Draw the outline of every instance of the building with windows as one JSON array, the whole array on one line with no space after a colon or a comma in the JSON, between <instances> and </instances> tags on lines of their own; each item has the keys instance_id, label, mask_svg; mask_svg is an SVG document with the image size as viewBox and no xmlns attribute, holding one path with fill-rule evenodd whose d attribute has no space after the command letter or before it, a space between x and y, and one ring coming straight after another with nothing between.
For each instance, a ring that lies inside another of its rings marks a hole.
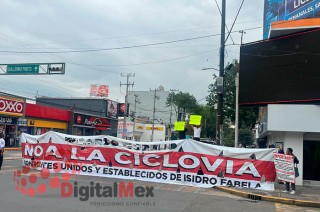
<instances>
[{"instance_id":1,"label":"building with windows","mask_svg":"<svg viewBox=\"0 0 320 212\"><path fill-rule=\"evenodd\" d=\"M137 117L147 117L151 123L153 119L154 105L154 99L155 101L155 124L163 124L168 125L170 122L170 115L171 107L166 105L167 99L171 91L165 91L161 85L159 89L155 92L154 90L148 91L133 91L129 93L128 98L128 102L130 106L129 110L129 114L134 114L135 109ZM177 118L176 112L173 107L172 110L171 123L175 122ZM135 107L135 101L136 97L139 101L139 103L136 103L136 108Z\"/></svg>"}]
</instances>

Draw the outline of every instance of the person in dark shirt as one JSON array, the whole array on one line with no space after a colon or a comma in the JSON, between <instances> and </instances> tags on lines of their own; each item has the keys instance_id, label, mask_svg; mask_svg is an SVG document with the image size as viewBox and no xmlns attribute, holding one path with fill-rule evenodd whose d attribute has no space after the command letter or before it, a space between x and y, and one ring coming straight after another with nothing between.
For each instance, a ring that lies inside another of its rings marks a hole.
<instances>
[{"instance_id":1,"label":"person in dark shirt","mask_svg":"<svg viewBox=\"0 0 320 212\"><path fill-rule=\"evenodd\" d=\"M284 154L284 151L281 145L278 150L279 155L280 154Z\"/></svg>"}]
</instances>

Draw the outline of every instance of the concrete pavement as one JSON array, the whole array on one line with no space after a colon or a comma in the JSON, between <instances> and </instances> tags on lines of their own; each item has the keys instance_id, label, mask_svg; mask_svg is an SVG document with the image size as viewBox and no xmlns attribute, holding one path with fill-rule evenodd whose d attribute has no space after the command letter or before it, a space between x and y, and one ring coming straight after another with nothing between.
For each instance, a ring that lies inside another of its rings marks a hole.
<instances>
[{"instance_id":1,"label":"concrete pavement","mask_svg":"<svg viewBox=\"0 0 320 212\"><path fill-rule=\"evenodd\" d=\"M13 173L15 169L20 168L20 160L7 160L3 170L0 171L0 212L21 211L29 212L44 211L48 212L55 211L134 211L179 211L183 212L194 211L213 211L234 212L238 211L255 212L287 211L298 212L314 212L318 209L299 207L261 201L254 202L240 197L210 188L201 188L186 186L154 183L139 181L133 181L135 185L146 186L154 186L154 198L139 198L135 197L131 198L100 198L95 196L86 201L80 201L78 197L62 198L59 191L54 189L49 189L45 194L37 195L30 197L22 194L15 189L15 185L13 181ZM69 182L73 183L77 180L78 186L89 186L91 181L106 186L111 185L115 182L124 181L118 179L89 176L85 176L73 175ZM32 171L39 179L39 184L46 183L39 176L39 171ZM147 202L151 203L148 205L139 205ZM21 174L25 177L29 176ZM14 168L14 163L17 166Z\"/></svg>"},{"instance_id":2,"label":"concrete pavement","mask_svg":"<svg viewBox=\"0 0 320 212\"><path fill-rule=\"evenodd\" d=\"M121 211L130 209L130 211L193 211L197 210L204 211L212 211L213 207L217 211L303 211L310 212L319 211L318 205L310 205L310 200L316 201L319 197L319 188L315 187L306 188L304 187L297 187L297 193L295 201L289 199L291 195L281 193L282 187L277 186L275 192L266 192L258 190L253 193L252 190L238 189L224 187L207 189L194 187L138 181L134 181L136 185L149 186L151 185L155 187L155 197L154 201L156 205L147 207L137 206L133 207L121 206L120 208L111 206L106 207L94 205L99 202L107 203L116 202L123 202L123 199L112 199L112 201L98 198L94 198L86 205L81 201L68 198L69 202L59 196L59 193L51 191L53 193L33 197L33 198L25 196L15 190L15 186L12 181L13 172L21 168L20 151L11 151L10 153L6 152L4 164L0 172L0 211L10 211L10 205L15 204L15 199L21 199L28 202L34 202L39 210L48 210L46 207L49 207L49 211L58 211L64 210L71 211L83 211L70 206L72 204L83 207L87 211L100 211L107 208L112 211ZM109 178L86 176L72 175L71 180L87 184L91 181L98 182L105 185L109 185L116 181L120 180ZM15 205L15 211L38 211L32 209L34 205L28 206L24 209L22 204L21 207ZM51 201L56 202L60 207L56 210L52 208ZM250 198L258 200L254 201L249 198L249 194L255 194ZM298 206L309 206L315 208L304 208ZM39 176L39 172L35 170L32 172ZM59 198L64 204L59 205ZM307 202L307 205L303 201Z\"/></svg>"},{"instance_id":3,"label":"concrete pavement","mask_svg":"<svg viewBox=\"0 0 320 212\"><path fill-rule=\"evenodd\" d=\"M19 150L20 149L15 150L11 149L9 150L5 149L4 154L4 160L15 160L22 159L22 156L21 149Z\"/></svg>"},{"instance_id":4,"label":"concrete pavement","mask_svg":"<svg viewBox=\"0 0 320 212\"><path fill-rule=\"evenodd\" d=\"M297 194L293 195L286 193L281 192L285 189L285 185L276 183L275 186L275 191L266 191L250 189L241 188L221 187L217 187L218 190L223 191L246 198L254 200L260 200L280 203L299 206L310 207L315 207L320 208L320 187L310 186L296 186L296 193Z\"/></svg>"}]
</instances>

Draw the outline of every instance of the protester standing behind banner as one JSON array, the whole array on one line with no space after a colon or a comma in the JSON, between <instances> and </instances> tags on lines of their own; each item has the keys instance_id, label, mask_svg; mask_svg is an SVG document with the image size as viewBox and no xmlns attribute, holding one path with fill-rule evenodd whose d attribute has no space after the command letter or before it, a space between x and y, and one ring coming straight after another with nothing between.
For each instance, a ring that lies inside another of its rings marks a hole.
<instances>
[{"instance_id":1,"label":"protester standing behind banner","mask_svg":"<svg viewBox=\"0 0 320 212\"><path fill-rule=\"evenodd\" d=\"M195 125L197 126L193 126L194 135L193 139L197 141L200 141L201 131L201 125Z\"/></svg>"},{"instance_id":2,"label":"protester standing behind banner","mask_svg":"<svg viewBox=\"0 0 320 212\"><path fill-rule=\"evenodd\" d=\"M5 144L5 140L3 138L3 134L0 134L0 171L2 166L3 160L3 156Z\"/></svg>"},{"instance_id":3,"label":"protester standing behind banner","mask_svg":"<svg viewBox=\"0 0 320 212\"><path fill-rule=\"evenodd\" d=\"M295 169L296 174L295 172L295 177L299 177L297 175L297 164L299 164L299 160L297 158L293 153L293 149L291 148L287 148L286 153L286 155L290 155L293 156L293 160ZM286 190L282 191L285 193L289 192L290 190L290 185L291 183L291 187L292 191L289 193L291 194L295 194L295 183L286 182Z\"/></svg>"}]
</instances>

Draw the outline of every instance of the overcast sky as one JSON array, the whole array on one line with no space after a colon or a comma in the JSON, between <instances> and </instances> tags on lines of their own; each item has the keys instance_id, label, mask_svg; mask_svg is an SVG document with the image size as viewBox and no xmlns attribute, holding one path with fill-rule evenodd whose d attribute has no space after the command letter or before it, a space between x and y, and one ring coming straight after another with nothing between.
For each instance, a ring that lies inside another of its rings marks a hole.
<instances>
[{"instance_id":1,"label":"overcast sky","mask_svg":"<svg viewBox=\"0 0 320 212\"><path fill-rule=\"evenodd\" d=\"M56 0L52 1L34 0L0 0L0 51L25 52L31 52L97 49L106 49L151 44L216 34L220 34L220 15L214 0ZM135 77L130 78L130 83L134 82L133 90L142 91L157 88L161 85L167 90L176 89L193 94L198 100L203 99L208 93L208 85L213 82L213 74L219 74L213 70L202 71L201 68L219 68L219 49L220 39L218 35L212 37L168 44L115 50L75 53L54 53L48 54L40 53L28 54L0 52L0 64L21 63L33 63L66 62L66 74L57 76L10 76L0 75L0 91L7 92L33 98L37 95L55 97L88 97L90 84L106 84L110 86L109 97L114 100L124 101L125 86L120 87L120 82L125 83L126 79L120 73L135 73ZM239 30L263 26L263 0L246 0L244 4L231 35L236 44L240 44L240 35ZM227 24L230 29L242 0L228 0L227 5ZM245 43L262 39L262 27L254 30L247 30L244 39ZM226 63L238 58L239 46L235 45L226 46ZM227 44L234 42L229 38ZM217 0L220 6L222 0Z\"/></svg>"}]
</instances>

